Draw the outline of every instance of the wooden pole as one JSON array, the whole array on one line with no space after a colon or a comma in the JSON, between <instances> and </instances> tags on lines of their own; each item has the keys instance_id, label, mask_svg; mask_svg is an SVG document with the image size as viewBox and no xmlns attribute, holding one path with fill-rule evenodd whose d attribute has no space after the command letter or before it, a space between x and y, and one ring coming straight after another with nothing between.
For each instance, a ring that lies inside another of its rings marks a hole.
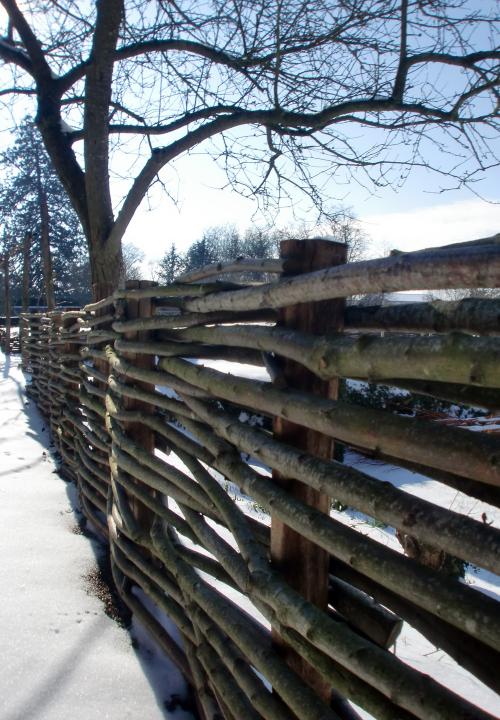
<instances>
[{"instance_id":1,"label":"wooden pole","mask_svg":"<svg viewBox=\"0 0 500 720\"><path fill-rule=\"evenodd\" d=\"M271 556L273 564L282 574L285 580L307 600L326 611L328 600L328 576L329 558L327 552L314 544L276 518L272 517L271 530ZM289 277L345 263L347 247L343 244L320 239L312 240L286 240L281 243L281 256L284 261L283 279ZM343 323L344 300L340 299L310 303L306 302L281 309L278 326L316 334L342 330ZM334 440L328 436L277 417L274 422L274 434L277 439L324 459L331 459L334 454ZM338 395L338 380L322 381L302 366L289 360L283 360L282 372L276 381L296 390L304 391L335 400ZM331 689L316 671L282 641L277 632L273 630L273 639L290 666L329 704L331 698ZM273 470L273 479L286 489L290 495L329 515L331 501L329 497L295 480L288 479Z\"/></svg>"},{"instance_id":2,"label":"wooden pole","mask_svg":"<svg viewBox=\"0 0 500 720\"><path fill-rule=\"evenodd\" d=\"M129 422L124 424L124 429L131 440L146 450L149 454L154 455L155 445L155 434L151 429L140 423ZM126 316L127 320L152 317L154 310L154 301L150 298L143 298L136 300L126 300ZM130 496L130 503L133 514L139 526L148 533L155 514L148 508L135 496ZM150 370L154 369L154 356L136 353L126 353L127 360L131 361L136 368ZM125 410L151 413L151 406L146 403L127 397L124 401ZM140 281L132 280L126 282L126 290L148 288L158 284L152 281ZM150 336L149 331L139 331L125 334L126 339L142 342L146 342ZM154 386L140 382L134 382L136 386L144 390L154 392Z\"/></svg>"}]
</instances>

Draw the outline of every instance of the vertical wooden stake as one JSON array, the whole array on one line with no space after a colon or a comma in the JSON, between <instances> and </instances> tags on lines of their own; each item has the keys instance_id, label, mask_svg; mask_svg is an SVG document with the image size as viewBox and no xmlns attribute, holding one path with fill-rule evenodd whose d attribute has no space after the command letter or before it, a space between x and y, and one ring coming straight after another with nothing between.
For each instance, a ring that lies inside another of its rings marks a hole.
<instances>
[{"instance_id":1,"label":"vertical wooden stake","mask_svg":"<svg viewBox=\"0 0 500 720\"><path fill-rule=\"evenodd\" d=\"M149 454L153 455L155 448L155 436L153 431L139 423L126 423L124 425L127 435L137 444L146 450ZM144 319L152 316L154 311L154 302L150 297L137 300L126 300L126 319L130 320L139 318ZM148 533L155 514L135 497L130 497L131 509L138 524ZM154 357L150 355L140 355L136 353L126 353L126 358L133 363L136 368L152 370L154 366ZM151 413L151 405L131 398L124 398L124 409ZM149 281L127 281L126 290L139 289L156 286L157 282ZM145 331L125 333L125 338L129 340L144 341L149 340L149 333ZM136 386L148 391L154 391L154 387L148 384L134 381Z\"/></svg>"},{"instance_id":2,"label":"vertical wooden stake","mask_svg":"<svg viewBox=\"0 0 500 720\"><path fill-rule=\"evenodd\" d=\"M59 419L59 426L58 435L61 455L65 461L65 456L71 460L75 461L78 456L76 442L76 438L80 432L70 432L62 426L62 413L65 408L61 408L61 413ZM80 384L78 380L66 377L63 381L64 395L69 406L74 406L78 400ZM69 338L61 348L61 355L79 355L80 345L76 342L72 342ZM61 328L66 331L75 324L76 318L70 313L61 315ZM74 466L70 462L63 462L63 467L74 481L76 486L78 483L78 478ZM66 361L65 365L75 372L79 372L79 364L77 360ZM75 332L75 340L78 340L78 336Z\"/></svg>"},{"instance_id":3,"label":"vertical wooden stake","mask_svg":"<svg viewBox=\"0 0 500 720\"><path fill-rule=\"evenodd\" d=\"M328 598L328 553L290 528L279 520L273 517L271 527L271 556L273 564L282 574L285 580L307 600L326 611ZM285 261L283 277L288 277L346 263L346 248L344 244L321 239L307 240L286 240L281 243L281 256ZM341 330L343 325L344 301L340 299L311 303L306 302L282 309L277 325L314 334L322 334ZM332 459L334 450L334 442L332 438L277 417L274 422L274 433L276 438L323 459ZM290 388L334 399L338 397L338 380L322 381L299 364L285 360L281 380ZM285 645L277 633L273 630L273 639L291 667L329 704L332 689L322 679L315 669ZM327 514L330 509L330 498L297 481L288 479L273 470L273 480L286 489L290 495Z\"/></svg>"}]
</instances>

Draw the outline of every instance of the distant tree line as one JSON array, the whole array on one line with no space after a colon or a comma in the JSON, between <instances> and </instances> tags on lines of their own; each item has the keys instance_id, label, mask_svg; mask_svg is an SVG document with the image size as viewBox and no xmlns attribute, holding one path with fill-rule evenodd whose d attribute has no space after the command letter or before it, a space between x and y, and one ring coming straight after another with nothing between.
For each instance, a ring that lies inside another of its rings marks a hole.
<instances>
[{"instance_id":1,"label":"distant tree line","mask_svg":"<svg viewBox=\"0 0 500 720\"><path fill-rule=\"evenodd\" d=\"M273 258L279 256L281 241L285 239L307 238L311 233L306 223L284 228L265 228L254 226L240 232L235 225L228 224L207 228L200 239L194 241L185 252L180 252L173 241L156 268L155 277L160 283L169 284L185 272L214 263L230 261L240 257L257 258ZM341 210L329 224L321 227L318 233L348 245L348 261L361 260L368 251L368 239L353 216L345 210ZM238 279L251 279L251 273L244 277L240 274Z\"/></svg>"}]
</instances>

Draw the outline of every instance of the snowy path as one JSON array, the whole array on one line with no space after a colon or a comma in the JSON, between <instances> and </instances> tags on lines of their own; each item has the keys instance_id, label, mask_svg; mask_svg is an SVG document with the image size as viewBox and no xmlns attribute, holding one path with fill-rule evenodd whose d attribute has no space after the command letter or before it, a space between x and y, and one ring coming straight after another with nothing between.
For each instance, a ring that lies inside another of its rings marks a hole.
<instances>
[{"instance_id":1,"label":"snowy path","mask_svg":"<svg viewBox=\"0 0 500 720\"><path fill-rule=\"evenodd\" d=\"M156 720L162 718L185 720L193 717L182 710L167 713L164 704L175 693L184 693L184 684L174 667L160 658L155 648L135 624L132 630L139 649L133 650L130 634L105 615L102 603L89 592L84 577L96 569L95 556L90 541L75 532L76 522L71 503L71 488L56 475L47 447L48 440L44 424L32 402L26 403L18 357L8 360L0 354L0 593L0 719L5 720L86 720Z\"/></svg>"}]
</instances>

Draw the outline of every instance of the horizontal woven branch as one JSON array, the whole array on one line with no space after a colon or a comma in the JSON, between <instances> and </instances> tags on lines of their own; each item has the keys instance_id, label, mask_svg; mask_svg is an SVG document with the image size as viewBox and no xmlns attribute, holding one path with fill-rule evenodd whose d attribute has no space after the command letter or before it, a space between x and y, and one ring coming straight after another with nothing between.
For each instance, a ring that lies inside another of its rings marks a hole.
<instances>
[{"instance_id":1,"label":"horizontal woven branch","mask_svg":"<svg viewBox=\"0 0 500 720\"><path fill-rule=\"evenodd\" d=\"M366 335L354 338L349 336L317 337L288 329L238 325L229 327L199 327L171 332L172 339L181 342L217 343L234 347L253 348L283 356L303 365L320 378L328 380L338 376L359 378L373 381L397 378L447 382L496 388L500 388L500 338L481 338L457 334L410 337L406 335L389 335L385 337Z\"/></svg>"},{"instance_id":2,"label":"horizontal woven branch","mask_svg":"<svg viewBox=\"0 0 500 720\"><path fill-rule=\"evenodd\" d=\"M269 259L247 258L242 257L232 261L215 263L204 266L198 269L187 272L178 277L175 281L189 283L203 279L229 273L245 273L249 272L272 273L279 274L283 272L284 261L280 259Z\"/></svg>"},{"instance_id":3,"label":"horizontal woven branch","mask_svg":"<svg viewBox=\"0 0 500 720\"><path fill-rule=\"evenodd\" d=\"M251 289L218 293L186 301L185 309L190 312L236 311L285 307L306 301L313 302L368 293L372 293L455 288L500 287L500 246L493 245L467 248L460 252L439 251L426 253L408 253L378 260L357 262L325 269Z\"/></svg>"},{"instance_id":4,"label":"horizontal woven branch","mask_svg":"<svg viewBox=\"0 0 500 720\"><path fill-rule=\"evenodd\" d=\"M468 432L462 429L442 426L428 421L394 415L387 412L336 401L332 401L291 390L279 390L266 383L232 377L218 371L197 366L177 358L163 358L158 365L190 385L224 399L243 405L258 411L263 410L275 415L313 429L344 442L378 450L394 457L399 457L450 472L454 472L484 483L500 486L500 441L492 437Z\"/></svg>"},{"instance_id":5,"label":"horizontal woven branch","mask_svg":"<svg viewBox=\"0 0 500 720\"><path fill-rule=\"evenodd\" d=\"M491 527L397 489L388 483L381 482L364 473L334 461L324 461L276 440L262 431L241 423L234 417L212 406L190 398L189 404L205 422L209 422L219 435L242 451L250 454L287 477L299 480L347 505L354 507L370 516L391 526L409 532L417 538L439 547L452 554L489 569L500 575L500 530Z\"/></svg>"},{"instance_id":6,"label":"horizontal woven branch","mask_svg":"<svg viewBox=\"0 0 500 720\"><path fill-rule=\"evenodd\" d=\"M346 308L344 318L345 328L394 331L423 332L444 332L459 331L482 334L500 334L500 299L466 298L455 302L436 300L429 302L405 303L383 306L351 306Z\"/></svg>"}]
</instances>

